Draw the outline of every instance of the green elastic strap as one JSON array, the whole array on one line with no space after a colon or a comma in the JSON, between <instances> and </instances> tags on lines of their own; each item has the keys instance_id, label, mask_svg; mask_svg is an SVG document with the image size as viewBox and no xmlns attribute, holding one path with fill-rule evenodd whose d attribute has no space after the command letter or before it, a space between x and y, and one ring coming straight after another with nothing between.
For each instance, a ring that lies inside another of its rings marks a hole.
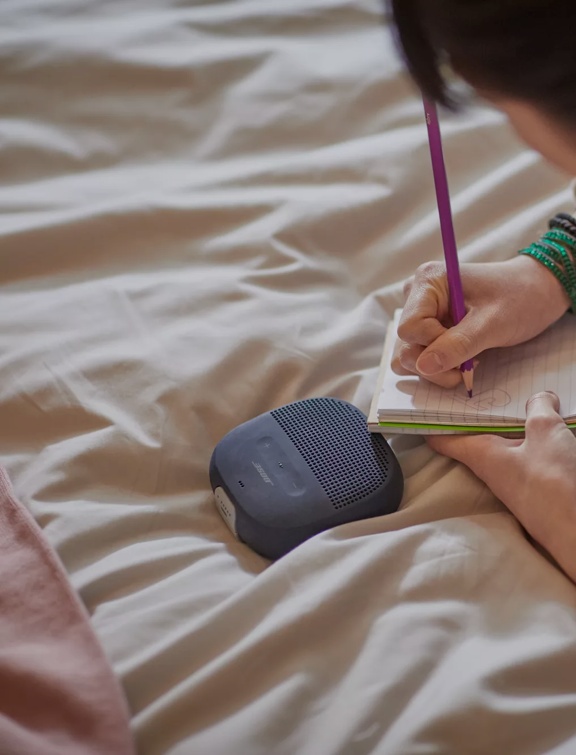
<instances>
[{"instance_id":1,"label":"green elastic strap","mask_svg":"<svg viewBox=\"0 0 576 755\"><path fill-rule=\"evenodd\" d=\"M565 290L572 304L570 312L576 312L576 267L573 259L576 255L576 239L563 231L553 230L545 234L540 241L534 243L526 249L520 250L519 254L523 254L533 257L546 267L558 280Z\"/></svg>"}]
</instances>

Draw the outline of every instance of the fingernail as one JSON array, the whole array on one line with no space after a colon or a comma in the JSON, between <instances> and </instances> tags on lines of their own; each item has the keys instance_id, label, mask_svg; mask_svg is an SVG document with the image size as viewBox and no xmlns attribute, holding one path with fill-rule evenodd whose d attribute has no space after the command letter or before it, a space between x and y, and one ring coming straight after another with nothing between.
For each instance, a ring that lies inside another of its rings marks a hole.
<instances>
[{"instance_id":1,"label":"fingernail","mask_svg":"<svg viewBox=\"0 0 576 755\"><path fill-rule=\"evenodd\" d=\"M538 401L546 396L552 397L553 407L556 412L559 412L560 408L560 401L556 393L552 391L546 390L540 392L533 395L527 400L526 405L526 411L528 411L530 406L537 401Z\"/></svg>"},{"instance_id":2,"label":"fingernail","mask_svg":"<svg viewBox=\"0 0 576 755\"><path fill-rule=\"evenodd\" d=\"M425 375L432 375L441 372L443 368L442 362L439 356L433 352L428 352L420 357L416 363L416 367L419 372Z\"/></svg>"},{"instance_id":3,"label":"fingernail","mask_svg":"<svg viewBox=\"0 0 576 755\"><path fill-rule=\"evenodd\" d=\"M553 407L556 412L560 412L560 400L558 396L555 392L548 390L544 392L552 397Z\"/></svg>"}]
</instances>

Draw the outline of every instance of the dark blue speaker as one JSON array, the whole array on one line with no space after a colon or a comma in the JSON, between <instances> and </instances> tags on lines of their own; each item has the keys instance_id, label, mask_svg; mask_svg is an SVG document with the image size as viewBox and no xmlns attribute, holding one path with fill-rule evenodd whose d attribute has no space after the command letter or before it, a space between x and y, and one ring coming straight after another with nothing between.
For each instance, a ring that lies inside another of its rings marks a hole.
<instances>
[{"instance_id":1,"label":"dark blue speaker","mask_svg":"<svg viewBox=\"0 0 576 755\"><path fill-rule=\"evenodd\" d=\"M334 398L314 398L293 403L268 412L237 427L222 439L213 452L210 464L210 479L218 509L234 535L261 555L275 560L319 532L350 521L387 514L397 510L401 502L404 484L401 468L391 448L381 435L368 432L366 416L350 403Z\"/></svg>"}]
</instances>

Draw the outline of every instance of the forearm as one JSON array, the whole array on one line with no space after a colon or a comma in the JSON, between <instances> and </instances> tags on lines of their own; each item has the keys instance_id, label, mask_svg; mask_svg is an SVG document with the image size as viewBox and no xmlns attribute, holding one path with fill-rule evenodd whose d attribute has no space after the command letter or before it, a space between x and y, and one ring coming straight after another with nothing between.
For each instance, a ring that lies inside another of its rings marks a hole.
<instances>
[{"instance_id":1,"label":"forearm","mask_svg":"<svg viewBox=\"0 0 576 755\"><path fill-rule=\"evenodd\" d=\"M555 468L554 460L540 464L542 460L533 462L522 477L525 487L516 491L513 496L505 496L504 502L522 525L529 535L546 550L572 581L576 582L576 487L574 474L564 467L564 462ZM556 446L554 457L563 456L561 448L555 440L542 438L540 442L544 445ZM539 467L538 479L533 475L534 467ZM539 452L541 456L546 456L547 450ZM571 445L576 448L576 444L571 437ZM532 448L529 454L535 453L536 449ZM562 434L570 432L562 428Z\"/></svg>"},{"instance_id":2,"label":"forearm","mask_svg":"<svg viewBox=\"0 0 576 755\"><path fill-rule=\"evenodd\" d=\"M570 506L566 506L563 511L557 511L551 506L550 511L553 522L544 535L537 539L540 543L553 558L571 580L576 583L576 499Z\"/></svg>"}]
</instances>

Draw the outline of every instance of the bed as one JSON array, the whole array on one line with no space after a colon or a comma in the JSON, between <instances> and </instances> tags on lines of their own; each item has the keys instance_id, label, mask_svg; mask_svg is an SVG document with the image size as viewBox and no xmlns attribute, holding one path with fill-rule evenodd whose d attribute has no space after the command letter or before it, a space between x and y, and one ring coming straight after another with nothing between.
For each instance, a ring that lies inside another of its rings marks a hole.
<instances>
[{"instance_id":1,"label":"bed","mask_svg":"<svg viewBox=\"0 0 576 755\"><path fill-rule=\"evenodd\" d=\"M16 491L61 559L127 698L136 746L142 755L317 755L532 754L576 752L576 589L481 483L460 465L435 455L418 437L392 440L407 482L398 513L345 525L315 537L272 564L233 538L214 506L207 473L211 452L220 439L237 424L288 402L321 395L346 399L367 413L374 390L386 327L402 300L403 283L423 261L442 257L421 104L397 57L379 0L4 0L0 5L2 100L0 119L0 458ZM499 114L479 103L464 115L443 115L444 141L462 260L503 260L534 237L552 213L572 207L568 181L516 140Z\"/></svg>"}]
</instances>

